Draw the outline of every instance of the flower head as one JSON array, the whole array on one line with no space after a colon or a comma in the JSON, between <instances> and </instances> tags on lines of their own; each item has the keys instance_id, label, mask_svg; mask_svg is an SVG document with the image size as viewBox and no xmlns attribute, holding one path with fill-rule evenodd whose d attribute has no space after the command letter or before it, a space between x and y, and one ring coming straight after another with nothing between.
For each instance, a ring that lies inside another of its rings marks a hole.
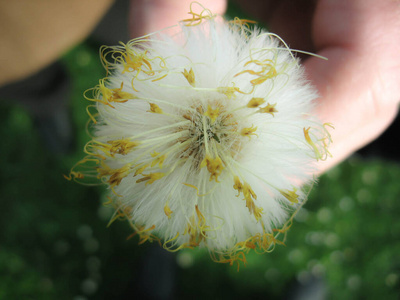
<instances>
[{"instance_id":1,"label":"flower head","mask_svg":"<svg viewBox=\"0 0 400 300\"><path fill-rule=\"evenodd\" d=\"M326 159L329 154L327 147L331 140L326 128L310 115L317 94L303 77L303 70L290 51L276 35L257 29L249 29L245 20L222 21L205 9L195 14L195 3L190 10L191 17L180 22L180 32L172 36L159 32L113 47L101 48L102 60L109 74L92 91L93 96L86 95L87 99L96 102L97 115L90 115L94 125L94 136L84 149L89 155L74 167L69 177L79 181L96 177L111 188L110 199L116 209L115 218L123 216L128 219L141 241L160 239L165 248L172 251L184 248L207 247L216 261L223 262L244 261L247 251L268 252L280 241L276 237L289 228L292 215L304 200L305 194L299 185L312 180L316 161ZM88 164L92 165L88 172L77 170Z\"/></svg>"}]
</instances>

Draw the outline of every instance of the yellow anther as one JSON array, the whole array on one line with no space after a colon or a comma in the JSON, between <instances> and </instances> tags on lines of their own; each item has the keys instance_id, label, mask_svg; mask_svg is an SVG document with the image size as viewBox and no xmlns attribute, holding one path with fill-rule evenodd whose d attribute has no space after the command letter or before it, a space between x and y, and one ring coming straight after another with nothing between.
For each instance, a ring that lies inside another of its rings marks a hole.
<instances>
[{"instance_id":1,"label":"yellow anther","mask_svg":"<svg viewBox=\"0 0 400 300\"><path fill-rule=\"evenodd\" d=\"M253 199L256 200L257 198L257 196L248 183L244 182L243 191L244 197L246 201L246 207L249 209L250 213L254 213L256 209Z\"/></svg>"},{"instance_id":2,"label":"yellow anther","mask_svg":"<svg viewBox=\"0 0 400 300\"><path fill-rule=\"evenodd\" d=\"M138 183L142 182L147 181L145 185L151 184L165 176L165 173L157 172L155 173L151 173L147 175L146 174L142 174L144 177L140 179L139 179L135 182Z\"/></svg>"},{"instance_id":3,"label":"yellow anther","mask_svg":"<svg viewBox=\"0 0 400 300\"><path fill-rule=\"evenodd\" d=\"M269 104L268 102L267 106L259 108L258 112L261 113L268 113L272 115L273 117L274 115L274 113L279 112L275 109L276 103L272 104Z\"/></svg>"},{"instance_id":4,"label":"yellow anther","mask_svg":"<svg viewBox=\"0 0 400 300\"><path fill-rule=\"evenodd\" d=\"M263 61L255 60L251 60L247 62L246 62L244 66L246 66L250 64L254 64L261 67L260 71L249 70L245 70L235 75L235 77L245 73L252 75L258 76L258 78L251 80L250 83L254 86L261 84L267 80L277 76L277 72L274 65L276 63L271 60L268 59Z\"/></svg>"},{"instance_id":5,"label":"yellow anther","mask_svg":"<svg viewBox=\"0 0 400 300\"><path fill-rule=\"evenodd\" d=\"M134 176L136 176L143 173L144 171L150 164L146 164L142 166L136 170Z\"/></svg>"},{"instance_id":6,"label":"yellow anther","mask_svg":"<svg viewBox=\"0 0 400 300\"><path fill-rule=\"evenodd\" d=\"M245 198L249 198L251 197L255 199L256 201L257 197L256 194L254 192L251 187L248 183L244 182L244 193L243 191Z\"/></svg>"},{"instance_id":7,"label":"yellow anther","mask_svg":"<svg viewBox=\"0 0 400 300\"><path fill-rule=\"evenodd\" d=\"M256 218L256 219L258 222L261 218L261 216L263 212L263 208L259 207L255 207L255 209L253 213L255 218Z\"/></svg>"},{"instance_id":8,"label":"yellow anther","mask_svg":"<svg viewBox=\"0 0 400 300\"><path fill-rule=\"evenodd\" d=\"M126 164L126 165L118 169L113 169L111 168L107 165L105 163L101 162L101 166L97 168L98 174L98 178L101 178L105 176L110 176L108 180L106 181L110 184L111 188L112 188L119 185L121 183L122 179L126 177L129 173L131 164Z\"/></svg>"},{"instance_id":9,"label":"yellow anther","mask_svg":"<svg viewBox=\"0 0 400 300\"><path fill-rule=\"evenodd\" d=\"M293 187L293 190L280 190L279 192L288 200L292 203L296 203L300 202L298 200L299 195L296 194L297 190L297 188Z\"/></svg>"},{"instance_id":10,"label":"yellow anther","mask_svg":"<svg viewBox=\"0 0 400 300\"><path fill-rule=\"evenodd\" d=\"M131 165L127 165L119 169L114 170L114 171L108 180L109 183L111 187L112 187L116 186L120 184L123 178L124 178L129 174L130 166Z\"/></svg>"},{"instance_id":11,"label":"yellow anther","mask_svg":"<svg viewBox=\"0 0 400 300\"><path fill-rule=\"evenodd\" d=\"M194 87L195 85L195 75L193 69L191 68L188 72L185 68L184 71L183 73L182 71L182 73L190 85Z\"/></svg>"},{"instance_id":12,"label":"yellow anther","mask_svg":"<svg viewBox=\"0 0 400 300\"><path fill-rule=\"evenodd\" d=\"M170 219L173 212L170 208L168 204L168 202L167 202L164 207L164 211L165 215L169 218L167 219Z\"/></svg>"},{"instance_id":13,"label":"yellow anther","mask_svg":"<svg viewBox=\"0 0 400 300\"><path fill-rule=\"evenodd\" d=\"M146 112L156 113L159 114L163 114L163 112L161 108L157 105L153 103L150 103L150 110Z\"/></svg>"},{"instance_id":14,"label":"yellow anther","mask_svg":"<svg viewBox=\"0 0 400 300\"><path fill-rule=\"evenodd\" d=\"M243 192L243 185L240 180L238 176L234 176L234 183L233 188L238 191L238 195L235 196L238 197L239 197L240 193Z\"/></svg>"},{"instance_id":15,"label":"yellow anther","mask_svg":"<svg viewBox=\"0 0 400 300\"><path fill-rule=\"evenodd\" d=\"M154 73L152 69L152 67L148 59L146 58L147 52L142 53L138 54L135 53L126 46L125 47L127 52L122 54L123 57L122 64L124 68L122 72L122 74L126 72L142 71L148 75L154 75ZM148 70L143 70L143 66L147 66Z\"/></svg>"},{"instance_id":16,"label":"yellow anther","mask_svg":"<svg viewBox=\"0 0 400 300\"><path fill-rule=\"evenodd\" d=\"M247 107L250 108L256 108L261 105L265 103L265 102L264 98L260 98L254 97L248 102Z\"/></svg>"},{"instance_id":17,"label":"yellow anther","mask_svg":"<svg viewBox=\"0 0 400 300\"><path fill-rule=\"evenodd\" d=\"M190 218L190 222L188 222L187 227L185 230L184 235L189 233L189 247L195 247L199 246L201 242L205 239L207 235L207 231L210 227L206 224L206 220L204 216L201 212L197 205L195 205L196 215L196 216L194 215ZM197 215L197 223L196 221L196 217Z\"/></svg>"},{"instance_id":18,"label":"yellow anther","mask_svg":"<svg viewBox=\"0 0 400 300\"><path fill-rule=\"evenodd\" d=\"M253 135L259 136L255 133L254 133L257 129L258 128L253 126L255 125L253 125L249 128L243 128L240 133L242 136L246 136L249 137L250 140L252 134Z\"/></svg>"},{"instance_id":19,"label":"yellow anther","mask_svg":"<svg viewBox=\"0 0 400 300\"><path fill-rule=\"evenodd\" d=\"M151 167L153 167L158 164L160 169L161 169L164 161L166 157L166 155L160 155L160 153L155 152L151 154L151 156L157 158L153 160L151 164Z\"/></svg>"},{"instance_id":20,"label":"yellow anther","mask_svg":"<svg viewBox=\"0 0 400 300\"><path fill-rule=\"evenodd\" d=\"M116 154L127 155L132 149L140 144L139 142L134 142L127 140L129 139L125 139L123 140L119 140L109 141L106 143L111 144L111 146L109 150L111 156L113 156Z\"/></svg>"},{"instance_id":21,"label":"yellow anther","mask_svg":"<svg viewBox=\"0 0 400 300\"><path fill-rule=\"evenodd\" d=\"M210 105L208 105L208 109L207 110L204 114L204 116L208 116L210 119L213 124L218 117L219 115L219 107L217 107L214 111Z\"/></svg>"},{"instance_id":22,"label":"yellow anther","mask_svg":"<svg viewBox=\"0 0 400 300\"><path fill-rule=\"evenodd\" d=\"M132 94L127 92L122 91L123 87L123 82L121 82L121 87L119 88L111 89L111 94L109 98L107 96L108 101L111 102L123 102L121 103L128 101L129 99L133 99L137 98Z\"/></svg>"},{"instance_id":23,"label":"yellow anther","mask_svg":"<svg viewBox=\"0 0 400 300\"><path fill-rule=\"evenodd\" d=\"M217 90L218 92L223 94L227 96L228 98L229 99L234 98L236 97L235 93L238 92L240 92L240 89L237 87L218 87Z\"/></svg>"},{"instance_id":24,"label":"yellow anther","mask_svg":"<svg viewBox=\"0 0 400 300\"><path fill-rule=\"evenodd\" d=\"M157 226L153 225L152 226L146 229L144 226L134 226L135 230L135 232L126 238L128 240L134 237L134 236L139 235L139 243L137 244L141 245L147 241L153 242L151 241L158 241L160 244L160 239L151 233L151 231L155 229L156 227Z\"/></svg>"},{"instance_id":25,"label":"yellow anther","mask_svg":"<svg viewBox=\"0 0 400 300\"><path fill-rule=\"evenodd\" d=\"M99 84L94 88L87 90L84 94L84 96L87 100L99 102L114 108L114 106L110 103L122 103L126 102L131 99L136 99L137 97L130 93L122 91L123 87L123 82L121 83L121 87L112 89L106 87L106 82L107 78L99 79ZM86 92L92 91L94 95L93 98L86 96Z\"/></svg>"},{"instance_id":26,"label":"yellow anther","mask_svg":"<svg viewBox=\"0 0 400 300\"><path fill-rule=\"evenodd\" d=\"M223 165L221 158L218 156L214 159L212 158L208 155L206 155L200 166L201 168L205 166L207 166L207 169L210 174L210 179L208 180L212 181L214 178L216 182L220 182L218 180L218 176L220 176L224 168Z\"/></svg>"}]
</instances>

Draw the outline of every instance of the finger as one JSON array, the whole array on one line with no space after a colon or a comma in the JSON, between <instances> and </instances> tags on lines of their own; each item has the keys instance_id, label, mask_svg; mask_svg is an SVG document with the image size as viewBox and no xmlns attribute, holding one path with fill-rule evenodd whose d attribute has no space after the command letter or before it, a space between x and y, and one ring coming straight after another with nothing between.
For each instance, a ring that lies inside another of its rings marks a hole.
<instances>
[{"instance_id":1,"label":"finger","mask_svg":"<svg viewBox=\"0 0 400 300\"><path fill-rule=\"evenodd\" d=\"M131 37L137 37L174 25L179 21L188 17L189 7L192 0L132 0L130 7L130 23ZM203 6L215 13L221 15L225 14L226 6L226 0L208 0L201 2Z\"/></svg>"},{"instance_id":2,"label":"finger","mask_svg":"<svg viewBox=\"0 0 400 300\"><path fill-rule=\"evenodd\" d=\"M282 0L278 1L258 0L236 0L235 3L248 14L267 26L269 31L279 35L292 49L299 49L312 52L314 49L311 37L311 32L312 18L316 4L316 0Z\"/></svg>"},{"instance_id":3,"label":"finger","mask_svg":"<svg viewBox=\"0 0 400 300\"><path fill-rule=\"evenodd\" d=\"M317 112L323 121L333 123L336 129L332 132L333 142L331 149L333 158L320 165L321 172L342 160L355 151L374 139L389 126L396 115L400 96L400 60L398 54L400 47L400 2L389 0L382 1L366 0L341 1L321 0L318 4L315 16L313 38L319 54L328 57L328 62L312 57L305 62L308 77L317 88L321 96Z\"/></svg>"},{"instance_id":4,"label":"finger","mask_svg":"<svg viewBox=\"0 0 400 300\"><path fill-rule=\"evenodd\" d=\"M54 1L50 0L42 1L18 0L20 1L0 1L0 56L2 60L1 66L4 71L0 73L0 86L29 76L55 61L70 48L85 39L93 29L112 4L112 0L92 0L82 1L78 0L64 1Z\"/></svg>"}]
</instances>

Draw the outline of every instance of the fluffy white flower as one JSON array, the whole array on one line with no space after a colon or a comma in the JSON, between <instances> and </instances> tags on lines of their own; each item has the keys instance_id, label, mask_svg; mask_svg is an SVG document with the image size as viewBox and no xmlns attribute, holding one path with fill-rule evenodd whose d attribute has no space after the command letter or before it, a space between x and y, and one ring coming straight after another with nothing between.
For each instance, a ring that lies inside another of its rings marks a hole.
<instances>
[{"instance_id":1,"label":"fluffy white flower","mask_svg":"<svg viewBox=\"0 0 400 300\"><path fill-rule=\"evenodd\" d=\"M287 222L306 196L299 185L312 181L315 162L328 156L327 147L331 139L325 127L309 115L317 94L303 77L303 70L288 48L273 34L248 27L244 21L238 19L228 22L218 19L207 10L197 13L191 9L191 18L179 22L180 32L172 36L159 32L114 47L102 48L101 55L108 74L85 98L94 102L98 115L90 114L94 124L94 136L85 149L89 155L70 172L76 180L98 178L111 187L110 200L116 208L116 217L126 217L143 242L160 238L165 248L172 251L183 248L207 247L216 261L225 262L244 259L244 254L253 249L258 252L268 252L278 241L275 235L284 232L289 226ZM78 169L94 163L93 171L85 172Z\"/></svg>"}]
</instances>

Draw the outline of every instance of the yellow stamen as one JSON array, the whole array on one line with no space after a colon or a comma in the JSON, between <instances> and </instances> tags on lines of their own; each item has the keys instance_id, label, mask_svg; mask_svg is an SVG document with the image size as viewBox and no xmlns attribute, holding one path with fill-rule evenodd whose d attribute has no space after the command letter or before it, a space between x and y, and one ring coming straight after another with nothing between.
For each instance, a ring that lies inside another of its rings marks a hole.
<instances>
[{"instance_id":1,"label":"yellow stamen","mask_svg":"<svg viewBox=\"0 0 400 300\"><path fill-rule=\"evenodd\" d=\"M116 154L127 155L132 149L140 144L139 142L134 142L130 141L127 139L121 139L123 140L118 140L108 141L107 143L111 144L110 150L109 151L111 156L113 156Z\"/></svg>"},{"instance_id":2,"label":"yellow stamen","mask_svg":"<svg viewBox=\"0 0 400 300\"><path fill-rule=\"evenodd\" d=\"M296 203L300 202L298 200L299 195L296 194L297 190L297 188L293 187L293 190L279 190L280 193L288 200L292 203Z\"/></svg>"},{"instance_id":3,"label":"yellow stamen","mask_svg":"<svg viewBox=\"0 0 400 300\"><path fill-rule=\"evenodd\" d=\"M320 151L317 147L315 143L312 140L309 134L310 127L306 128L308 129L304 128L303 129L304 136L306 140L306 141L312 148L314 152L316 157L315 157L317 161L320 160L324 160L324 159Z\"/></svg>"},{"instance_id":4,"label":"yellow stamen","mask_svg":"<svg viewBox=\"0 0 400 300\"><path fill-rule=\"evenodd\" d=\"M276 103L274 104L269 104L268 102L267 106L259 108L258 112L261 113L268 113L272 115L274 118L274 113L279 112L275 109Z\"/></svg>"},{"instance_id":5,"label":"yellow stamen","mask_svg":"<svg viewBox=\"0 0 400 300\"><path fill-rule=\"evenodd\" d=\"M204 115L209 117L212 123L214 123L217 118L218 118L219 114L219 110L218 106L215 110L212 109L210 105L208 105L208 109L207 110L204 114Z\"/></svg>"},{"instance_id":6,"label":"yellow stamen","mask_svg":"<svg viewBox=\"0 0 400 300\"><path fill-rule=\"evenodd\" d=\"M144 171L150 164L146 164L136 170L134 176L136 176L143 173Z\"/></svg>"},{"instance_id":7,"label":"yellow stamen","mask_svg":"<svg viewBox=\"0 0 400 300\"><path fill-rule=\"evenodd\" d=\"M138 54L134 53L129 47L125 46L127 52L126 53L122 53L123 58L122 63L123 67L122 75L126 72L137 72L142 71L146 74L150 76L155 74L153 73L152 67L148 59L146 58L147 52L142 53ZM143 70L143 66L147 68L147 70Z\"/></svg>"},{"instance_id":8,"label":"yellow stamen","mask_svg":"<svg viewBox=\"0 0 400 300\"><path fill-rule=\"evenodd\" d=\"M168 204L168 202L167 202L164 207L164 211L165 215L169 218L167 219L170 219L173 212L170 208Z\"/></svg>"},{"instance_id":9,"label":"yellow stamen","mask_svg":"<svg viewBox=\"0 0 400 300\"><path fill-rule=\"evenodd\" d=\"M267 80L277 76L277 72L274 65L276 63L271 60L267 59L263 61L255 60L251 60L247 62L246 62L244 66L246 66L252 63L258 65L256 66L261 66L261 71L255 72L257 71L251 70L245 70L235 75L235 77L245 73L252 75L258 76L258 78L251 80L250 83L254 86L261 84Z\"/></svg>"},{"instance_id":10,"label":"yellow stamen","mask_svg":"<svg viewBox=\"0 0 400 300\"><path fill-rule=\"evenodd\" d=\"M151 164L151 167L153 167L158 164L160 169L162 168L164 160L165 160L166 156L167 155L160 155L160 153L155 152L151 154L151 156L157 158L153 160Z\"/></svg>"},{"instance_id":11,"label":"yellow stamen","mask_svg":"<svg viewBox=\"0 0 400 300\"><path fill-rule=\"evenodd\" d=\"M146 174L142 174L144 177L140 179L139 179L135 182L138 183L142 182L147 181L145 185L151 184L165 176L165 173L157 172L153 173L151 173L147 175Z\"/></svg>"},{"instance_id":12,"label":"yellow stamen","mask_svg":"<svg viewBox=\"0 0 400 300\"><path fill-rule=\"evenodd\" d=\"M261 105L265 103L265 102L264 98L260 98L254 97L248 102L247 107L250 108L256 108Z\"/></svg>"},{"instance_id":13,"label":"yellow stamen","mask_svg":"<svg viewBox=\"0 0 400 300\"><path fill-rule=\"evenodd\" d=\"M192 2L190 6L190 11L187 13L193 16L192 17L191 19L185 19L181 21L187 24L183 24L188 27L191 26L196 26L202 23L203 19L208 20L209 20L215 17L216 15L212 13L209 9L204 8L200 3L196 2ZM204 9L199 13L201 14L193 12L192 6L195 4L199 5L199 6Z\"/></svg>"},{"instance_id":14,"label":"yellow stamen","mask_svg":"<svg viewBox=\"0 0 400 300\"><path fill-rule=\"evenodd\" d=\"M245 182L244 184L243 191L244 197L246 201L246 206L251 214L254 214L255 218L258 220L260 219L261 215L263 209L261 208L256 207L254 202L253 199L256 200L257 198L257 196L252 189L249 184Z\"/></svg>"},{"instance_id":15,"label":"yellow stamen","mask_svg":"<svg viewBox=\"0 0 400 300\"><path fill-rule=\"evenodd\" d=\"M248 26L248 23L254 24L258 23L256 21L245 19L241 19L237 17L235 17L234 20L228 21L229 24L237 25L238 26Z\"/></svg>"},{"instance_id":16,"label":"yellow stamen","mask_svg":"<svg viewBox=\"0 0 400 300\"><path fill-rule=\"evenodd\" d=\"M236 97L235 93L238 92L240 93L240 89L237 87L218 87L217 90L218 92L223 94L227 96L228 98L229 99L234 98Z\"/></svg>"},{"instance_id":17,"label":"yellow stamen","mask_svg":"<svg viewBox=\"0 0 400 300\"><path fill-rule=\"evenodd\" d=\"M157 105L153 103L150 103L150 110L146 112L156 113L159 114L163 114L163 112L161 108Z\"/></svg>"},{"instance_id":18,"label":"yellow stamen","mask_svg":"<svg viewBox=\"0 0 400 300\"><path fill-rule=\"evenodd\" d=\"M234 176L234 184L233 188L238 191L238 195L235 196L238 197L239 197L240 193L243 192L243 185L240 180L238 176Z\"/></svg>"},{"instance_id":19,"label":"yellow stamen","mask_svg":"<svg viewBox=\"0 0 400 300\"><path fill-rule=\"evenodd\" d=\"M240 133L242 136L246 136L250 138L248 139L251 139L251 135L253 135L258 136L258 135L254 133L257 129L258 128L253 126L255 125L253 125L249 128L243 128Z\"/></svg>"},{"instance_id":20,"label":"yellow stamen","mask_svg":"<svg viewBox=\"0 0 400 300\"><path fill-rule=\"evenodd\" d=\"M188 222L187 227L185 230L184 235L189 233L189 248L191 248L199 246L202 241L207 237L207 233L206 233L209 228L210 227L206 225L206 220L204 216L201 212L198 207L198 205L195 205L195 207L197 218L197 224L195 219L196 219L195 215L194 215L190 218L190 222Z\"/></svg>"},{"instance_id":21,"label":"yellow stamen","mask_svg":"<svg viewBox=\"0 0 400 300\"><path fill-rule=\"evenodd\" d=\"M64 178L70 181L73 179L83 179L84 177L84 175L80 172L71 171L69 175L70 176L63 175Z\"/></svg>"},{"instance_id":22,"label":"yellow stamen","mask_svg":"<svg viewBox=\"0 0 400 300\"><path fill-rule=\"evenodd\" d=\"M112 188L119 185L121 183L122 179L126 177L129 173L131 164L126 164L126 165L118 169L113 169L111 168L103 162L101 162L101 166L97 168L98 174L98 178L101 178L105 176L110 176L108 180L106 181L110 184L111 188Z\"/></svg>"},{"instance_id":23,"label":"yellow stamen","mask_svg":"<svg viewBox=\"0 0 400 300\"><path fill-rule=\"evenodd\" d=\"M195 75L193 69L191 68L188 72L185 68L184 71L183 73L182 71L182 73L190 85L194 87L195 85Z\"/></svg>"},{"instance_id":24,"label":"yellow stamen","mask_svg":"<svg viewBox=\"0 0 400 300\"><path fill-rule=\"evenodd\" d=\"M84 96L87 100L99 102L109 106L115 108L111 103L124 103L131 99L136 99L137 97L130 93L122 91L123 87L123 82L121 83L121 87L112 89L106 87L106 82L107 78L99 79L99 84L94 88L85 91ZM94 95L94 98L90 98L85 94L90 91L92 91ZM94 118L92 118L94 121L95 122Z\"/></svg>"},{"instance_id":25,"label":"yellow stamen","mask_svg":"<svg viewBox=\"0 0 400 300\"><path fill-rule=\"evenodd\" d=\"M155 240L159 242L160 244L160 239L154 235L149 233L157 227L154 225L146 229L144 226L139 226L137 227L133 225L135 232L129 236L127 238L128 241L130 239L137 235L139 235L139 242L138 244L140 245L146 242L147 241L151 242Z\"/></svg>"},{"instance_id":26,"label":"yellow stamen","mask_svg":"<svg viewBox=\"0 0 400 300\"><path fill-rule=\"evenodd\" d=\"M218 180L218 176L220 176L224 168L223 165L221 158L218 156L214 159L212 158L208 155L206 155L200 166L200 168L207 166L207 169L211 175L209 180L212 181L214 178L216 182L220 182Z\"/></svg>"}]
</instances>

